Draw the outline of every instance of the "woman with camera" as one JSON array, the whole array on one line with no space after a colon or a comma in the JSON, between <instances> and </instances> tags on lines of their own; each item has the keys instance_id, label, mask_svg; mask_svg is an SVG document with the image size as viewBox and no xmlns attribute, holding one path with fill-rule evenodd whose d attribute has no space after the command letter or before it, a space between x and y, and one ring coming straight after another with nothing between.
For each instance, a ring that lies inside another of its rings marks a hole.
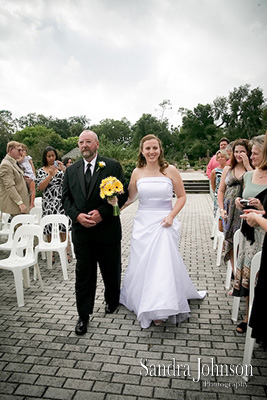
<instances>
[{"instance_id":1,"label":"woman with camera","mask_svg":"<svg viewBox=\"0 0 267 400\"><path fill-rule=\"evenodd\" d=\"M247 329L248 315L248 308L250 277L250 269L252 259L256 253L262 249L264 235L264 231L260 226L256 227L252 227L247 224L246 220L243 220L241 224L241 232L239 238L239 248L236 272L234 281L233 296L242 297L246 297L247 307L246 315L243 321L237 326L236 331L239 333L245 333ZM267 193L267 160L263 153L264 139L265 135L261 135L253 138L250 142L252 146L251 161L255 170L247 172L244 176L244 183L243 187L242 198L237 197L235 203L238 210L243 211L246 209L254 209L264 211L263 205L263 201Z\"/></svg>"},{"instance_id":2,"label":"woman with camera","mask_svg":"<svg viewBox=\"0 0 267 400\"><path fill-rule=\"evenodd\" d=\"M65 168L62 162L58 160L58 155L56 149L48 145L44 150L42 158L43 166L37 171L36 182L38 190L42 191L42 215L61 214L65 214L62 204L62 187L64 175ZM51 224L46 226L44 230L44 234L47 235L48 241L51 241ZM61 240L65 240L66 233L64 229L62 225ZM68 255L68 259L70 262L70 258Z\"/></svg>"}]
</instances>

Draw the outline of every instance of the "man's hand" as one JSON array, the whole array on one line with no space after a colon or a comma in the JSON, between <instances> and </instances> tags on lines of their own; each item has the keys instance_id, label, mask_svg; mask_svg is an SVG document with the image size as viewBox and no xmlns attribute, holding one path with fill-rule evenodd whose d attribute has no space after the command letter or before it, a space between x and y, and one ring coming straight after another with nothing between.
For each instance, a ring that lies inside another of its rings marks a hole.
<instances>
[{"instance_id":1,"label":"man's hand","mask_svg":"<svg viewBox=\"0 0 267 400\"><path fill-rule=\"evenodd\" d=\"M95 221L96 224L102 221L102 218L98 210L93 210L88 213L88 214L91 219L91 220Z\"/></svg>"},{"instance_id":2,"label":"man's hand","mask_svg":"<svg viewBox=\"0 0 267 400\"><path fill-rule=\"evenodd\" d=\"M77 221L83 226L87 228L88 228L92 227L96 225L96 223L89 215L84 213L80 213L77 218Z\"/></svg>"},{"instance_id":3,"label":"man's hand","mask_svg":"<svg viewBox=\"0 0 267 400\"><path fill-rule=\"evenodd\" d=\"M102 221L102 218L98 211L99 210L93 210L88 213L89 214L81 213L79 214L77 218L77 221L82 225L85 227L89 228L94 226L98 223Z\"/></svg>"},{"instance_id":4,"label":"man's hand","mask_svg":"<svg viewBox=\"0 0 267 400\"><path fill-rule=\"evenodd\" d=\"M27 213L27 208L23 203L19 205L20 210L22 214Z\"/></svg>"}]
</instances>

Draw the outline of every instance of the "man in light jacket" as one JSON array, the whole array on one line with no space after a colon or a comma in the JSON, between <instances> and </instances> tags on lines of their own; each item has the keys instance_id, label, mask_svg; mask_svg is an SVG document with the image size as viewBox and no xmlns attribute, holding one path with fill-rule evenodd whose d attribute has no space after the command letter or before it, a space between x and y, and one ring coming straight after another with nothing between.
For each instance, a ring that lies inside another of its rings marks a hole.
<instances>
[{"instance_id":1,"label":"man in light jacket","mask_svg":"<svg viewBox=\"0 0 267 400\"><path fill-rule=\"evenodd\" d=\"M20 142L12 141L7 144L6 155L2 161L0 165L0 210L13 216L23 213L29 213L29 194L23 171L16 161L21 157L22 152L22 148Z\"/></svg>"}]
</instances>

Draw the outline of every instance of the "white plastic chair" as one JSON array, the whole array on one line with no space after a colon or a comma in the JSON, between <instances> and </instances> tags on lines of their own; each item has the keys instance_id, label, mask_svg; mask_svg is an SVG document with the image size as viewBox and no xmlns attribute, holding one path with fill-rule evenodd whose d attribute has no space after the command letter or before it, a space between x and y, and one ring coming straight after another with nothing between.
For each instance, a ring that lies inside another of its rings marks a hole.
<instances>
[{"instance_id":1,"label":"white plastic chair","mask_svg":"<svg viewBox=\"0 0 267 400\"><path fill-rule=\"evenodd\" d=\"M8 222L10 217L10 214L1 212L1 225L0 236L8 236L9 232L10 223Z\"/></svg>"},{"instance_id":2,"label":"white plastic chair","mask_svg":"<svg viewBox=\"0 0 267 400\"><path fill-rule=\"evenodd\" d=\"M234 271L236 274L237 263L238 257L239 241L241 233L239 228L235 233L234 235L233 242L233 246L234 266ZM240 303L240 297L234 296L233 297L232 315L231 317L232 321L236 322L238 319L238 314ZM230 268L231 272L230 272L232 275L232 269L230 261L229 260L228 271ZM230 288L231 276L231 275L230 274L229 286Z\"/></svg>"},{"instance_id":3,"label":"white plastic chair","mask_svg":"<svg viewBox=\"0 0 267 400\"><path fill-rule=\"evenodd\" d=\"M250 316L254 298L255 284L255 279L258 271L260 267L262 252L260 251L254 256L251 263L250 280L249 304L249 313L248 315L250 320ZM246 338L243 359L243 371L246 371L247 366L251 363L252 355L255 342L255 339L251 337L252 329L248 324L247 327ZM246 374L241 377L247 382L249 378Z\"/></svg>"},{"instance_id":4,"label":"white plastic chair","mask_svg":"<svg viewBox=\"0 0 267 400\"><path fill-rule=\"evenodd\" d=\"M240 233L240 229L238 229L235 233L233 237L233 251L234 267L234 271L236 271L237 262L238 254L239 237ZM229 260L227 264L227 269L225 287L227 289L229 289L231 284L231 278L233 270L232 271L232 266L230 260Z\"/></svg>"},{"instance_id":5,"label":"white plastic chair","mask_svg":"<svg viewBox=\"0 0 267 400\"><path fill-rule=\"evenodd\" d=\"M217 208L217 211L215 217L213 218L213 222L211 236L214 240L213 246L214 250L216 249L217 245L217 238L218 226L220 214L219 210Z\"/></svg>"},{"instance_id":6,"label":"white plastic chair","mask_svg":"<svg viewBox=\"0 0 267 400\"><path fill-rule=\"evenodd\" d=\"M39 225L40 225L40 223L42 216L42 208L38 206L33 207L30 211L30 214L33 215L34 215L35 219L35 223ZM45 260L46 260L46 257L45 252L42 252L42 259ZM35 279L35 274L34 277Z\"/></svg>"},{"instance_id":7,"label":"white plastic chair","mask_svg":"<svg viewBox=\"0 0 267 400\"><path fill-rule=\"evenodd\" d=\"M211 239L214 239L218 226L218 219L216 218L218 213L218 209L217 212L214 218L213 217L213 221L211 233Z\"/></svg>"},{"instance_id":8,"label":"white plastic chair","mask_svg":"<svg viewBox=\"0 0 267 400\"><path fill-rule=\"evenodd\" d=\"M38 207L34 206L36 207L34 207L30 210L30 214L33 215L34 215L35 219L35 223L37 224L41 224L40 223L42 216L42 208Z\"/></svg>"},{"instance_id":9,"label":"white plastic chair","mask_svg":"<svg viewBox=\"0 0 267 400\"><path fill-rule=\"evenodd\" d=\"M34 207L42 208L42 197L35 197L34 202Z\"/></svg>"},{"instance_id":10,"label":"white plastic chair","mask_svg":"<svg viewBox=\"0 0 267 400\"><path fill-rule=\"evenodd\" d=\"M0 244L0 250L9 251L11 251L13 245L15 230L16 226L20 224L33 224L35 223L35 219L33 215L25 214L21 214L13 217L10 223L10 224L7 242ZM18 250L21 252L26 245L27 244L25 239L22 239L18 245Z\"/></svg>"},{"instance_id":11,"label":"white plastic chair","mask_svg":"<svg viewBox=\"0 0 267 400\"><path fill-rule=\"evenodd\" d=\"M217 211L213 224L212 233L212 234L214 238L213 248L215 251L217 247L217 253L216 266L220 266L224 239L224 233L219 230L219 224L220 212L218 208ZM217 242L218 244L218 249L217 246Z\"/></svg>"},{"instance_id":12,"label":"white plastic chair","mask_svg":"<svg viewBox=\"0 0 267 400\"><path fill-rule=\"evenodd\" d=\"M43 291L43 286L41 277L37 261L37 254L34 249L34 238L36 237L40 240L42 233L40 226L28 224L30 225L22 225L16 230L11 251L11 252L8 258L2 259L0 261L0 269L12 271L14 276L17 299L18 307L24 306L23 278L24 276L24 281L25 287L30 287L29 282L27 278L25 280L25 271L28 271L29 266L34 266L36 270L40 285L40 286ZM18 246L20 242L25 239L26 241L26 245L24 255L19 255L17 251Z\"/></svg>"},{"instance_id":13,"label":"white plastic chair","mask_svg":"<svg viewBox=\"0 0 267 400\"><path fill-rule=\"evenodd\" d=\"M68 219L66 215L60 214L53 214L42 217L40 222L40 226L43 232L45 226L50 224L52 225L51 232L51 242L45 242L42 236L38 246L36 248L37 252L46 252L47 263L48 269L52 269L52 252L59 252L60 260L62 268L63 276L64 280L68 280L67 265L67 255L66 251L68 242ZM66 238L62 243L60 237L59 224L64 224L66 231Z\"/></svg>"}]
</instances>

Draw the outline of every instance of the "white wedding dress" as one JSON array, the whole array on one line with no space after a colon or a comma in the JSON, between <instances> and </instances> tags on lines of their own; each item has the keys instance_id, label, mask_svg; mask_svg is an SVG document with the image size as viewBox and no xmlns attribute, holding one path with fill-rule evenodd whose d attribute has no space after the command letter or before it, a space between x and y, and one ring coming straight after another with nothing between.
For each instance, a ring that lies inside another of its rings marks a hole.
<instances>
[{"instance_id":1,"label":"white wedding dress","mask_svg":"<svg viewBox=\"0 0 267 400\"><path fill-rule=\"evenodd\" d=\"M136 314L142 328L148 328L153 320L168 320L174 323L178 323L189 317L190 309L187 299L201 299L207 295L205 291L198 292L191 281L178 249L180 222L175 218L172 226L168 228L161 226L161 222L169 213L172 208L172 200L173 188L172 181L166 177L146 177L137 180L137 186L139 201L139 207L135 217L133 226L129 261L120 295L120 303Z\"/></svg>"}]
</instances>

